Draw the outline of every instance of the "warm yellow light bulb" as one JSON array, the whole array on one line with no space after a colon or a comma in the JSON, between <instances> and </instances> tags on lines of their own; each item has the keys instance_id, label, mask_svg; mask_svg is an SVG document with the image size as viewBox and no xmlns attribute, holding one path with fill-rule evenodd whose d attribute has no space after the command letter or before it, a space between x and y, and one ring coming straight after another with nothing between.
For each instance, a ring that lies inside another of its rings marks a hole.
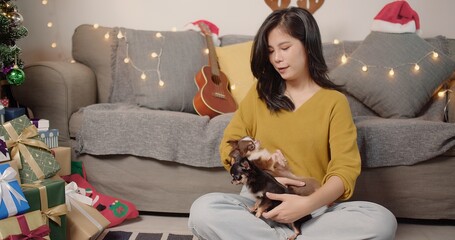
<instances>
[{"instance_id":1,"label":"warm yellow light bulb","mask_svg":"<svg viewBox=\"0 0 455 240\"><path fill-rule=\"evenodd\" d=\"M438 58L438 56L439 56L437 52L433 51L433 58Z\"/></svg>"},{"instance_id":2,"label":"warm yellow light bulb","mask_svg":"<svg viewBox=\"0 0 455 240\"><path fill-rule=\"evenodd\" d=\"M48 22L47 25L47 27L51 28L53 25L53 23L52 22Z\"/></svg>"},{"instance_id":3,"label":"warm yellow light bulb","mask_svg":"<svg viewBox=\"0 0 455 240\"><path fill-rule=\"evenodd\" d=\"M163 35L159 32L154 35L158 38L161 38L162 36Z\"/></svg>"},{"instance_id":4,"label":"warm yellow light bulb","mask_svg":"<svg viewBox=\"0 0 455 240\"><path fill-rule=\"evenodd\" d=\"M164 86L164 81L160 79L159 82L159 86L162 87Z\"/></svg>"},{"instance_id":5,"label":"warm yellow light bulb","mask_svg":"<svg viewBox=\"0 0 455 240\"><path fill-rule=\"evenodd\" d=\"M49 2L46 0L42 0L42 4L45 5Z\"/></svg>"},{"instance_id":6,"label":"warm yellow light bulb","mask_svg":"<svg viewBox=\"0 0 455 240\"><path fill-rule=\"evenodd\" d=\"M389 75L392 76L395 74L394 70L392 67L389 72Z\"/></svg>"},{"instance_id":7,"label":"warm yellow light bulb","mask_svg":"<svg viewBox=\"0 0 455 240\"><path fill-rule=\"evenodd\" d=\"M120 39L124 37L121 31L119 31L117 35L117 38Z\"/></svg>"},{"instance_id":8,"label":"warm yellow light bulb","mask_svg":"<svg viewBox=\"0 0 455 240\"><path fill-rule=\"evenodd\" d=\"M368 68L365 64L362 68L363 73L364 72L368 71Z\"/></svg>"},{"instance_id":9,"label":"warm yellow light bulb","mask_svg":"<svg viewBox=\"0 0 455 240\"><path fill-rule=\"evenodd\" d=\"M143 81L144 80L146 79L146 75L143 71L140 77Z\"/></svg>"},{"instance_id":10,"label":"warm yellow light bulb","mask_svg":"<svg viewBox=\"0 0 455 240\"><path fill-rule=\"evenodd\" d=\"M443 90L438 92L438 97L444 97L446 92L446 90Z\"/></svg>"},{"instance_id":11,"label":"warm yellow light bulb","mask_svg":"<svg viewBox=\"0 0 455 240\"><path fill-rule=\"evenodd\" d=\"M209 54L209 49L207 47L204 51L205 54Z\"/></svg>"},{"instance_id":12,"label":"warm yellow light bulb","mask_svg":"<svg viewBox=\"0 0 455 240\"><path fill-rule=\"evenodd\" d=\"M72 60L71 58L70 63L76 63L76 62L73 58Z\"/></svg>"},{"instance_id":13,"label":"warm yellow light bulb","mask_svg":"<svg viewBox=\"0 0 455 240\"><path fill-rule=\"evenodd\" d=\"M127 63L131 62L130 61L130 60L127 56L125 59L124 57L124 62Z\"/></svg>"},{"instance_id":14,"label":"warm yellow light bulb","mask_svg":"<svg viewBox=\"0 0 455 240\"><path fill-rule=\"evenodd\" d=\"M230 85L230 89L233 90L237 89L236 88L236 86L237 85L234 84Z\"/></svg>"},{"instance_id":15,"label":"warm yellow light bulb","mask_svg":"<svg viewBox=\"0 0 455 240\"><path fill-rule=\"evenodd\" d=\"M109 39L110 37L110 35L108 31L104 36L105 39Z\"/></svg>"},{"instance_id":16,"label":"warm yellow light bulb","mask_svg":"<svg viewBox=\"0 0 455 240\"><path fill-rule=\"evenodd\" d=\"M415 64L414 68L417 72L418 71L420 70L420 66L417 64Z\"/></svg>"},{"instance_id":17,"label":"warm yellow light bulb","mask_svg":"<svg viewBox=\"0 0 455 240\"><path fill-rule=\"evenodd\" d=\"M341 58L341 61L343 64L347 62L347 58L345 54L343 54Z\"/></svg>"},{"instance_id":18,"label":"warm yellow light bulb","mask_svg":"<svg viewBox=\"0 0 455 240\"><path fill-rule=\"evenodd\" d=\"M56 48L57 47L57 43L53 42L51 45L52 48Z\"/></svg>"},{"instance_id":19,"label":"warm yellow light bulb","mask_svg":"<svg viewBox=\"0 0 455 240\"><path fill-rule=\"evenodd\" d=\"M155 52L152 52L151 55L152 58L155 58L159 55Z\"/></svg>"},{"instance_id":20,"label":"warm yellow light bulb","mask_svg":"<svg viewBox=\"0 0 455 240\"><path fill-rule=\"evenodd\" d=\"M341 42L337 39L335 39L334 38L333 43L337 45L338 44Z\"/></svg>"},{"instance_id":21,"label":"warm yellow light bulb","mask_svg":"<svg viewBox=\"0 0 455 240\"><path fill-rule=\"evenodd\" d=\"M99 27L99 24L96 24L96 23L92 26L96 29L100 28Z\"/></svg>"}]
</instances>

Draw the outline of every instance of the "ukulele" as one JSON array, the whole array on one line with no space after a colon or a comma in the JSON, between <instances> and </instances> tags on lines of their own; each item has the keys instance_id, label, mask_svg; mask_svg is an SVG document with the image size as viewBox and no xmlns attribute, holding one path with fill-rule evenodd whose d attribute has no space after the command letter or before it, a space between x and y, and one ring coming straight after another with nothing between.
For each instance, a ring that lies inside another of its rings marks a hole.
<instances>
[{"instance_id":1,"label":"ukulele","mask_svg":"<svg viewBox=\"0 0 455 240\"><path fill-rule=\"evenodd\" d=\"M212 37L212 33L206 24L200 22L199 26L202 32L205 36L209 52L209 66L203 66L199 72L195 75L195 82L198 88L198 91L193 99L193 105L196 112L202 116L208 116L212 118L220 114L234 112L237 108L237 104L234 99L229 90L229 81L225 74L220 70Z\"/></svg>"}]
</instances>

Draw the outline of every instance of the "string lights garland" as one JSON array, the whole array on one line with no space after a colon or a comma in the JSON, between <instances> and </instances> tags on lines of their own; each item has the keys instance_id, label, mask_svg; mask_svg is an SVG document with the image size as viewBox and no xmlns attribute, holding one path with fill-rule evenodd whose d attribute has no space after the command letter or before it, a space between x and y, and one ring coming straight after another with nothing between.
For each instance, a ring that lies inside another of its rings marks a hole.
<instances>
[{"instance_id":1,"label":"string lights garland","mask_svg":"<svg viewBox=\"0 0 455 240\"><path fill-rule=\"evenodd\" d=\"M141 68L136 65L134 59L130 58L129 47L130 43L128 41L126 34L119 30L118 35L117 33L117 38L121 40L122 39L125 41L126 45L126 57L124 58L124 62L125 64L129 64L136 70L141 73L140 77L143 81L147 79L147 73L154 72L158 75L158 84L160 87L164 87L165 83L161 77L160 67L161 63L161 58L163 51L163 44L164 46L165 37L162 33L158 32L153 36L157 39L161 41L161 45L158 51L158 52L153 51L149 54L148 54L151 58L152 59L156 59L156 67L154 68Z\"/></svg>"},{"instance_id":2,"label":"string lights garland","mask_svg":"<svg viewBox=\"0 0 455 240\"><path fill-rule=\"evenodd\" d=\"M158 86L163 87L165 86L165 82L161 77L160 67L162 54L163 54L163 46L165 41L165 37L161 32L156 33L154 37L161 40L161 45L159 50L148 54L152 60L156 60L156 65L152 68L141 68L135 64L135 59L132 59L129 52L130 43L128 41L126 34L119 31L116 37L120 40L124 40L126 44L126 56L124 60L124 64L130 64L132 68L139 72L140 72L140 78L145 81L150 73L155 72L158 77ZM393 77L396 73L396 69L407 66L413 66L413 71L418 72L421 70L421 62L429 57L436 61L439 56L438 52L434 50L427 53L416 61L414 62L403 63L399 65L391 66L385 66L373 65L366 63L359 59L357 59L347 55L342 41L336 39L332 42L337 45L341 45L343 53L340 60L341 64L345 64L349 61L353 61L358 62L361 66L360 71L365 72L372 68L381 68L385 69L389 77ZM436 94L440 97L446 97L446 108L450 101L451 89L443 88ZM47 28L54 28L55 24L51 21L47 21ZM104 38L107 40L111 37L111 32L105 32ZM48 0L42 0L42 5L46 6L50 5ZM51 48L57 48L57 41L52 41ZM100 25L96 23L92 25L94 29L98 29ZM204 49L203 55L204 54L208 55L210 49ZM178 29L174 26L171 31L175 32ZM70 62L74 63L75 61L71 59Z\"/></svg>"},{"instance_id":3,"label":"string lights garland","mask_svg":"<svg viewBox=\"0 0 455 240\"><path fill-rule=\"evenodd\" d=\"M439 56L439 54L434 50L427 53L415 62L403 63L399 65L391 66L384 66L374 65L368 64L359 59L357 59L347 55L344 49L344 45L342 45L343 53L343 54L341 58L341 63L344 64L348 62L350 60L355 61L361 64L362 66L360 71L367 72L369 68L383 68L387 70L388 70L388 75L390 76L394 76L395 74L395 69L406 66L413 66L414 71L419 71L420 69L420 63L429 56L431 56L435 61ZM340 40L336 39L332 42L337 45L339 44L343 44Z\"/></svg>"},{"instance_id":4,"label":"string lights garland","mask_svg":"<svg viewBox=\"0 0 455 240\"><path fill-rule=\"evenodd\" d=\"M392 66L386 66L374 65L368 64L359 59L357 59L351 56L348 56L345 50L343 42L338 39L334 39L333 42L336 45L341 45L343 53L340 59L341 64L344 64L351 60L357 62L361 65L360 71L364 72L368 72L369 68L382 68L386 70L389 77L393 77L395 74L395 70L402 67L409 66L413 66L413 71L418 72L421 70L420 63L429 57L434 60L437 60L440 54L434 50L428 52L416 61L414 62L403 63L398 65ZM438 97L444 97L447 92L447 88L442 90L438 92Z\"/></svg>"}]
</instances>

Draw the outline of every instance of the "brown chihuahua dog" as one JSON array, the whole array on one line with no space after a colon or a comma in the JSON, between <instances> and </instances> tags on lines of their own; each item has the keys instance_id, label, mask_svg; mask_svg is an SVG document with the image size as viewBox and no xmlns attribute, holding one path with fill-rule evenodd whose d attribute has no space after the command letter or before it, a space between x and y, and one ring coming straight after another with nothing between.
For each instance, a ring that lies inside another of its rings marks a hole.
<instances>
[{"instance_id":1,"label":"brown chihuahua dog","mask_svg":"<svg viewBox=\"0 0 455 240\"><path fill-rule=\"evenodd\" d=\"M250 192L257 199L253 207L249 209L257 217L261 217L263 212L268 211L279 205L281 201L274 200L270 199L266 196L266 192L282 194L287 193L294 194L292 188L288 188L280 183L271 175L250 162L246 157L242 157L233 163L230 170L233 184L244 184ZM290 224L295 234L288 239L293 240L300 234L301 225L306 221L312 218L310 214Z\"/></svg>"},{"instance_id":2,"label":"brown chihuahua dog","mask_svg":"<svg viewBox=\"0 0 455 240\"><path fill-rule=\"evenodd\" d=\"M248 136L247 136L237 140L230 140L226 141L231 145L232 149L229 155L232 159L231 161L231 165L239 159L245 157L249 160L253 162L257 167L265 171L275 177L285 177L305 182L305 186L300 187L296 186L288 186L295 193L302 196L307 196L316 191L320 186L319 181L314 178L308 177L300 177L293 174L285 161L276 161L271 158L271 153L265 149L261 147L260 142Z\"/></svg>"}]
</instances>

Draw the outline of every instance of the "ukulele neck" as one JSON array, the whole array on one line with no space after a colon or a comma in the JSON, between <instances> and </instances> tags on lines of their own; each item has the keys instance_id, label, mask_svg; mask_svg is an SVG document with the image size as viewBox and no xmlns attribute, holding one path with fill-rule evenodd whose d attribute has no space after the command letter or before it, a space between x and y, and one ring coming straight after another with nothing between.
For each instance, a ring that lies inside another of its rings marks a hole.
<instances>
[{"instance_id":1,"label":"ukulele neck","mask_svg":"<svg viewBox=\"0 0 455 240\"><path fill-rule=\"evenodd\" d=\"M213 42L212 35L210 34L206 34L205 36L207 44L207 47L209 51L209 65L211 68L211 72L213 76L217 76L217 78L220 74L220 69L218 63L218 59L216 54L216 50Z\"/></svg>"}]
</instances>

